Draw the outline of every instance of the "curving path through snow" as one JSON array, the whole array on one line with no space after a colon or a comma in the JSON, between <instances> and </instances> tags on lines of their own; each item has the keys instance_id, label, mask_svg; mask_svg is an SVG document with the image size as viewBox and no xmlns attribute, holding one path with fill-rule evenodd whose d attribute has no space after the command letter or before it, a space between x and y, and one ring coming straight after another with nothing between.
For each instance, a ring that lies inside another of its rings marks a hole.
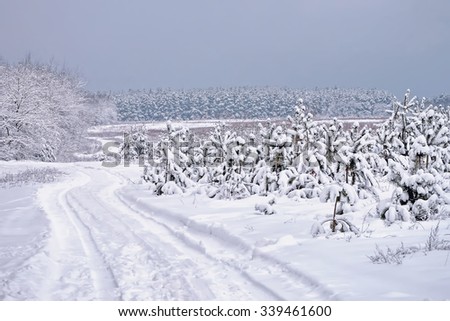
<instances>
[{"instance_id":1,"label":"curving path through snow","mask_svg":"<svg viewBox=\"0 0 450 321\"><path fill-rule=\"evenodd\" d=\"M51 223L47 245L41 250L46 259L40 261L46 276L36 288L35 299L44 300L286 300L313 300L336 299L334 295L320 283L272 258L251 248L237 238L223 233L213 233L202 225L189 221L180 214L154 209L149 202L140 202L125 187L130 183L117 170L81 163L69 167L70 176L62 182L45 185L38 191L38 200Z\"/></svg>"}]
</instances>

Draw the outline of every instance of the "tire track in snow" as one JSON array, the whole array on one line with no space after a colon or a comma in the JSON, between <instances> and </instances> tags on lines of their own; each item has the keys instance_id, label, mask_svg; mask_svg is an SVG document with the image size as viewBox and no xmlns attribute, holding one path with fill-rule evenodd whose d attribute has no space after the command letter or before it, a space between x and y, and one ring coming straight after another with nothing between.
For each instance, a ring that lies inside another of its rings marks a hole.
<instances>
[{"instance_id":1,"label":"tire track in snow","mask_svg":"<svg viewBox=\"0 0 450 321\"><path fill-rule=\"evenodd\" d=\"M252 285L240 274L196 252L166 232L159 235L162 230L159 225L145 226L130 217L141 217L124 206L116 207L119 201L109 203L110 192L119 187L122 181L114 175L109 175L103 170L94 172L81 166L75 166L75 179L44 187L39 194L41 204L51 222L51 232L47 248L47 280L42 284L38 299L55 300L92 300L96 299L157 300L207 300L216 299L225 300L274 299L271 295Z\"/></svg>"},{"instance_id":2,"label":"tire track in snow","mask_svg":"<svg viewBox=\"0 0 450 321\"><path fill-rule=\"evenodd\" d=\"M84 252L88 258L88 265L93 283L97 299L102 300L114 300L120 298L117 293L117 281L109 266L105 261L102 254L94 240L91 230L88 225L83 222L69 197L71 189L70 191L60 196L64 196L63 208L68 216L71 222L77 231Z\"/></svg>"},{"instance_id":3,"label":"tire track in snow","mask_svg":"<svg viewBox=\"0 0 450 321\"><path fill-rule=\"evenodd\" d=\"M206 252L201 241L197 241L187 237L183 234L173 230L172 228L165 224L150 217L142 215L140 211L121 200L125 206L142 217L145 221L145 224L154 226L154 230L158 230L162 234L166 235L166 238L175 238L176 247L182 248L187 248L189 252L194 251L198 257L198 255L203 256L212 263L209 264L215 265L219 264L223 270L232 270L234 274L232 278L237 280L244 279L239 284L238 288L244 287L255 288L249 291L255 295L245 299L250 300L254 299L263 300L283 300L283 298L263 283L257 280L240 267L224 260L216 257ZM258 295L254 293L260 292L261 294ZM233 295L231 298L236 299Z\"/></svg>"},{"instance_id":4,"label":"tire track in snow","mask_svg":"<svg viewBox=\"0 0 450 321\"><path fill-rule=\"evenodd\" d=\"M108 206L90 192L77 189L73 190L70 196L70 202L79 215L89 226L101 252L116 277L117 290L125 300L150 300L197 299L190 290L183 273L177 273L176 267L163 255L159 249L155 249L153 244L143 239L113 213L117 210ZM158 239L157 245L161 245Z\"/></svg>"},{"instance_id":5,"label":"tire track in snow","mask_svg":"<svg viewBox=\"0 0 450 321\"><path fill-rule=\"evenodd\" d=\"M74 189L88 184L91 180L87 175L78 173L74 182L67 181L47 186L38 191L38 197L45 212L46 212L51 225L51 234L46 250L48 258L48 275L38 295L38 299L51 300L79 300L111 300L118 299L115 289L116 283L113 275L106 265L93 239L89 228L83 222L71 206L67 198L68 193ZM58 199L54 200L55 194Z\"/></svg>"},{"instance_id":6,"label":"tire track in snow","mask_svg":"<svg viewBox=\"0 0 450 321\"><path fill-rule=\"evenodd\" d=\"M94 200L87 202L91 205L96 201L98 206L104 207L102 212L108 211L109 221L104 223L112 229L122 227L121 235L127 235L127 240L132 240L134 244L146 247L150 253L155 245L172 255L175 253L175 261L182 261L182 277L189 276L189 281L197 291L197 297L204 299L248 300L257 298L261 300L280 299L277 295L264 285L254 281L246 274L232 266L227 266L201 251L198 246L186 244L165 227L159 223L152 220L146 219L116 198L115 191L123 185L124 179L97 168L86 168L82 170L95 170L89 174L95 176L100 174L104 177L106 173L116 184L105 184L103 189L99 191ZM93 216L93 208L85 208L76 209L80 212L91 213L92 225L98 226L97 218ZM163 262L165 266L175 266L180 264L164 258L159 253L157 259ZM93 194L84 191L86 198ZM96 206L96 214L102 211ZM173 276L171 280L167 279L168 283L173 281ZM79 202L78 206L84 207ZM193 274L190 270L196 270ZM90 219L84 216L85 220Z\"/></svg>"},{"instance_id":7,"label":"tire track in snow","mask_svg":"<svg viewBox=\"0 0 450 321\"><path fill-rule=\"evenodd\" d=\"M54 299L64 299L185 300L210 299L229 300L295 300L304 299L313 300L336 299L334 295L321 284L303 273L251 248L240 239L221 230L217 230L166 210L155 208L123 192L121 188L127 185L125 177L109 169L90 167L82 164L73 166L78 178L73 182L63 182L42 194L41 202L52 223L52 234L48 248L50 273L57 276L50 279L44 287L39 298ZM58 201L56 205L50 203L56 193Z\"/></svg>"},{"instance_id":8,"label":"tire track in snow","mask_svg":"<svg viewBox=\"0 0 450 321\"><path fill-rule=\"evenodd\" d=\"M150 205L117 190L116 196L122 203L148 220L152 220L164 227L183 242L192 247L197 247L201 245L203 253L213 259L240 272L255 285L263 288L276 299L287 300L334 300L338 299L337 295L330 290L323 284L303 272L289 266L284 262L280 261L269 255L252 248L237 237L229 234L223 230L213 230L208 226L196 222L184 216L176 214L170 211L154 208Z\"/></svg>"}]
</instances>

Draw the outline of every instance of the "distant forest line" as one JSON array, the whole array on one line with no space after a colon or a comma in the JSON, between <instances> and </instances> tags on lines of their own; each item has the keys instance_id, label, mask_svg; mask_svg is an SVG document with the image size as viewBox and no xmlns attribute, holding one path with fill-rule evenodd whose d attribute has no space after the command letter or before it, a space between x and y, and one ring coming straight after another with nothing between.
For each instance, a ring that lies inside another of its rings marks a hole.
<instances>
[{"instance_id":1,"label":"distant forest line","mask_svg":"<svg viewBox=\"0 0 450 321\"><path fill-rule=\"evenodd\" d=\"M73 152L85 144L86 131L90 126L125 121L132 122L176 120L213 119L286 119L301 99L306 107L307 111L317 118L345 117L376 118L387 116L386 112L395 100L393 95L387 91L374 89L349 89L333 88L299 89L264 87L241 87L179 90L169 89L130 90L125 92L93 93L86 89L85 82L76 75L53 64L46 64L35 62L28 57L22 62L11 64L0 60L0 160L21 159L36 159L48 161L70 159ZM432 104L438 107L450 105L450 95L442 95L439 97L425 101L425 105Z\"/></svg>"},{"instance_id":2,"label":"distant forest line","mask_svg":"<svg viewBox=\"0 0 450 321\"><path fill-rule=\"evenodd\" d=\"M310 112L319 118L342 117L384 117L394 99L394 95L385 90L354 88L325 88L303 89L265 87L234 87L227 88L191 89L187 90L165 89L131 90L113 95L114 102L117 107L118 120L123 121L153 121L176 120L215 119L270 119L285 118L290 115L294 106L302 99ZM450 95L442 95L425 101L430 104L446 106L450 105Z\"/></svg>"}]
</instances>

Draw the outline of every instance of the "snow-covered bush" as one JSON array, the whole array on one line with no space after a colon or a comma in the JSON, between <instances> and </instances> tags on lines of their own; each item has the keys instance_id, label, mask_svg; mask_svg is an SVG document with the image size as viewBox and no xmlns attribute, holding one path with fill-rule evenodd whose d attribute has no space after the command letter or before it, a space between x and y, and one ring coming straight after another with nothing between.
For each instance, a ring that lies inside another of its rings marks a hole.
<instances>
[{"instance_id":1,"label":"snow-covered bush","mask_svg":"<svg viewBox=\"0 0 450 321\"><path fill-rule=\"evenodd\" d=\"M379 148L383 151L384 157L387 162L387 178L396 188L392 196L391 202L379 215L389 223L398 220L407 220L412 219L421 221L433 218L441 217L440 210L443 205L449 204L450 199L445 196L449 191L448 186L449 182L446 173L447 172L449 131L446 125L448 120L447 113L432 106L425 107L424 99L419 103L415 97L410 99L410 94L408 90L402 103L394 101L390 119L378 130L378 143L384 143Z\"/></svg>"},{"instance_id":2,"label":"snow-covered bush","mask_svg":"<svg viewBox=\"0 0 450 321\"><path fill-rule=\"evenodd\" d=\"M100 100L88 99L81 80L65 70L60 70L53 65L35 63L29 58L18 63L9 65L0 63L0 160L7 160L30 159L46 161L54 161L61 157L67 159L67 155L74 151L81 144L86 131L89 126L98 122L101 117L107 117L99 110ZM111 106L103 104L104 109L112 110Z\"/></svg>"},{"instance_id":3,"label":"snow-covered bush","mask_svg":"<svg viewBox=\"0 0 450 321\"><path fill-rule=\"evenodd\" d=\"M208 195L208 196L212 198L223 199L238 199L245 198L251 195L250 191L245 181L245 174L238 171L237 167L231 167L229 168L224 168L221 175L214 175L215 177L212 182L212 186Z\"/></svg>"},{"instance_id":4,"label":"snow-covered bush","mask_svg":"<svg viewBox=\"0 0 450 321\"><path fill-rule=\"evenodd\" d=\"M25 184L46 183L55 181L57 177L63 174L62 172L54 168L50 167L46 167L44 168L33 168L24 170L17 173L7 173L0 176L0 187L9 187L20 186Z\"/></svg>"},{"instance_id":5,"label":"snow-covered bush","mask_svg":"<svg viewBox=\"0 0 450 321\"><path fill-rule=\"evenodd\" d=\"M403 259L407 256L417 252L420 248L412 247L406 247L402 244L401 246L395 249L388 247L384 250L377 245L374 255L369 255L368 258L375 264L396 264L398 265L403 263Z\"/></svg>"},{"instance_id":6,"label":"snow-covered bush","mask_svg":"<svg viewBox=\"0 0 450 321\"><path fill-rule=\"evenodd\" d=\"M336 184L326 185L322 190L320 194L320 201L325 202L331 201L332 202L336 202L336 214L338 215L351 212L355 210L355 206L359 198L355 189L352 185L344 183L340 185Z\"/></svg>"},{"instance_id":7,"label":"snow-covered bush","mask_svg":"<svg viewBox=\"0 0 450 321\"><path fill-rule=\"evenodd\" d=\"M153 153L153 158L148 159L149 163L144 168L143 180L150 185L150 190L157 195L166 194L178 194L184 192L186 189L194 186L194 182L186 175L186 168L191 164L192 160L186 151L188 136L188 130L184 128L175 129L170 122L168 122L166 136L157 144Z\"/></svg>"},{"instance_id":8,"label":"snow-covered bush","mask_svg":"<svg viewBox=\"0 0 450 321\"><path fill-rule=\"evenodd\" d=\"M121 157L123 158L125 163L129 163L130 161L134 161L138 160L142 165L145 158L150 157L152 152L153 147L147 136L145 126L132 126L129 131L124 133L124 140L119 149Z\"/></svg>"},{"instance_id":9,"label":"snow-covered bush","mask_svg":"<svg viewBox=\"0 0 450 321\"><path fill-rule=\"evenodd\" d=\"M265 215L272 215L277 213L273 206L276 203L275 198L271 198L268 202L264 203L259 203L255 204L255 210L259 213Z\"/></svg>"},{"instance_id":10,"label":"snow-covered bush","mask_svg":"<svg viewBox=\"0 0 450 321\"><path fill-rule=\"evenodd\" d=\"M443 239L439 236L439 222L435 227L431 228L430 232L424 244L417 246L405 246L402 242L401 246L395 249L388 247L384 250L380 249L378 245L377 246L374 254L367 257L373 262L371 263L380 264L384 263L391 264L402 264L404 258L417 252L422 251L425 253L437 250L438 251L442 250L446 251L450 250L450 241Z\"/></svg>"},{"instance_id":11,"label":"snow-covered bush","mask_svg":"<svg viewBox=\"0 0 450 321\"><path fill-rule=\"evenodd\" d=\"M434 227L432 228L424 246L426 252L427 251L442 250L449 251L450 249L450 240L444 239L442 239L439 235L439 223Z\"/></svg>"}]
</instances>

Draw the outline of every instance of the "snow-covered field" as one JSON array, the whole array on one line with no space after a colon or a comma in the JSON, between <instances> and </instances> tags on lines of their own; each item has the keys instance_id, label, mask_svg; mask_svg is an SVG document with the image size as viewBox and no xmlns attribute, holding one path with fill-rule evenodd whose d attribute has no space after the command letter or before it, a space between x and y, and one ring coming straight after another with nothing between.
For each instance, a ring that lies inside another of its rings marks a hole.
<instances>
[{"instance_id":1,"label":"snow-covered field","mask_svg":"<svg viewBox=\"0 0 450 321\"><path fill-rule=\"evenodd\" d=\"M242 127L247 125L254 126L259 123L265 123L268 119L225 119L216 120L196 120L174 121L170 121L175 128L184 127L192 130L209 129L214 128L216 124L224 122L231 127ZM164 121L152 122L131 122L129 123L123 122L115 124L94 126L89 129L88 133L101 136L107 133L113 133L120 134L126 131L129 131L131 127L141 127L148 131L165 131L167 127L167 122ZM358 118L340 118L339 120L345 124L353 124L354 122L358 122L363 125L381 122L383 118L368 118L364 119ZM274 121L281 123L286 122L286 119L278 119ZM320 120L323 123L331 123L332 121L328 119Z\"/></svg>"},{"instance_id":2,"label":"snow-covered field","mask_svg":"<svg viewBox=\"0 0 450 321\"><path fill-rule=\"evenodd\" d=\"M33 162L0 162L0 177L7 173L19 173L31 168L53 167L63 172L52 182L0 186L0 299L5 300L446 300L450 298L450 250L425 251L425 244L432 228L439 224L439 238L450 241L450 221L399 222L387 227L382 220L366 215L376 204L363 203L359 211L345 215L362 233L339 233L312 237L311 230L315 223L330 217L333 211L333 203L320 203L318 199L298 200L281 197L276 199L274 215L259 215L254 205L267 202L267 197L254 196L241 200L215 200L199 194L151 196L145 185L138 183L143 168L135 167L102 168L100 161L66 164L45 164ZM382 250L415 249L412 253L397 256L402 264L373 264L369 257L375 254L376 246ZM388 197L390 187L382 182L382 197Z\"/></svg>"},{"instance_id":3,"label":"snow-covered field","mask_svg":"<svg viewBox=\"0 0 450 321\"><path fill-rule=\"evenodd\" d=\"M122 132L128 130L133 126L143 126L147 130L165 130L167 126L167 123L163 121L156 122L150 121L152 122L130 123L121 123L109 125L105 125L95 126L91 127L88 132L91 133L118 132L116 131ZM251 123L260 122L264 122L264 120L252 120L254 119L242 120L229 119L227 120L196 120L176 121L172 121L172 124L176 127L184 126L190 129L207 128L213 128L217 123L224 122L231 125L236 124Z\"/></svg>"}]
</instances>

